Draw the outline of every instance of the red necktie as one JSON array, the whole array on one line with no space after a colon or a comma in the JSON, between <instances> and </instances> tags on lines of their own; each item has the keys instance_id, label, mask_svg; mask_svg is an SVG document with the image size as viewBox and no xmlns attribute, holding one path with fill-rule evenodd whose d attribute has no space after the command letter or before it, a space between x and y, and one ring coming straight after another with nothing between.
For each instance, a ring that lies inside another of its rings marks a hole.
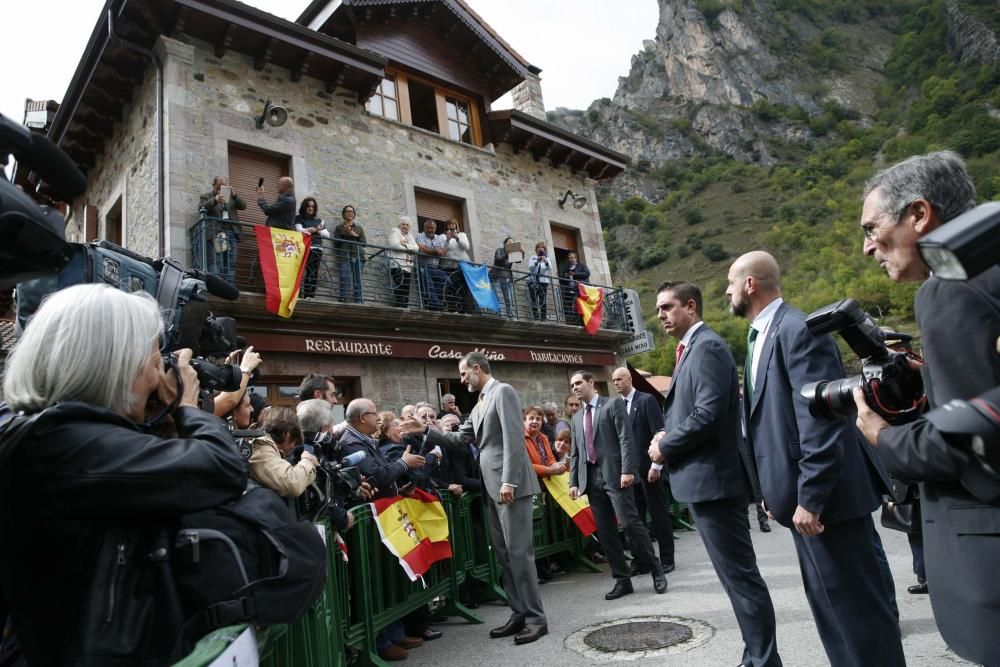
<instances>
[{"instance_id":1,"label":"red necktie","mask_svg":"<svg viewBox=\"0 0 1000 667\"><path fill-rule=\"evenodd\" d=\"M587 450L588 462L592 464L596 463L596 452L594 446L593 419L592 412L592 404L587 403L584 419L584 432Z\"/></svg>"},{"instance_id":2,"label":"red necktie","mask_svg":"<svg viewBox=\"0 0 1000 667\"><path fill-rule=\"evenodd\" d=\"M686 346L682 343L677 346L676 351L675 366L674 373L676 374L677 369L681 361L681 357Z\"/></svg>"}]
</instances>

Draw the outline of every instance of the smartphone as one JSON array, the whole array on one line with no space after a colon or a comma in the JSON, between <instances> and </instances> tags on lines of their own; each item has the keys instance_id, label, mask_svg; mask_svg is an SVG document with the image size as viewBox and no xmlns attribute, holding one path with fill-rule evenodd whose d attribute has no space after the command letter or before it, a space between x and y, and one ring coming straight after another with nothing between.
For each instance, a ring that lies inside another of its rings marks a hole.
<instances>
[{"instance_id":1,"label":"smartphone","mask_svg":"<svg viewBox=\"0 0 1000 667\"><path fill-rule=\"evenodd\" d=\"M264 178L260 176L258 184L258 188L262 188L264 184Z\"/></svg>"}]
</instances>

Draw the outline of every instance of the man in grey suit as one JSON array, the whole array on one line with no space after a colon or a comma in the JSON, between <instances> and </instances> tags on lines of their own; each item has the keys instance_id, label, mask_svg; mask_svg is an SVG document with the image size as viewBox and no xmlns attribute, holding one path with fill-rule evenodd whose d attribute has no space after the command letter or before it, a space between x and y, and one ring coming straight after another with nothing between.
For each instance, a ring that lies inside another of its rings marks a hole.
<instances>
[{"instance_id":1,"label":"man in grey suit","mask_svg":"<svg viewBox=\"0 0 1000 667\"><path fill-rule=\"evenodd\" d=\"M428 429L424 423L412 417L403 423L403 433L426 432L428 443L457 448L467 448L469 442L476 441L480 449L479 461L485 488L489 496L487 501L491 540L502 574L502 581L512 612L507 624L489 631L492 639L514 635L516 645L532 642L549 633L543 608L534 557L532 535L532 497L541 490L524 445L524 428L521 404L514 389L492 377L489 362L485 355L474 352L466 355L459 364L460 379L470 392L479 391L479 401L456 433Z\"/></svg>"},{"instance_id":2,"label":"man in grey suit","mask_svg":"<svg viewBox=\"0 0 1000 667\"><path fill-rule=\"evenodd\" d=\"M960 157L946 151L912 157L875 175L865 187L861 221L865 254L873 256L895 282L923 281L915 298L915 314L922 336L924 364L921 370L930 406L934 408L955 399L968 400L1000 384L1000 267L994 266L967 281L948 281L932 277L916 246L917 240L975 205L975 188ZM858 425L879 454L889 472L901 478L921 481L920 497L928 587L937 625L949 647L962 657L980 664L1000 665L1000 645L995 636L1000 623L1000 581L995 572L1000 555L1000 507L986 499L996 496L997 481L984 475L962 450L951 445L925 419L892 428L865 404L863 396L854 396L859 409Z\"/></svg>"},{"instance_id":3,"label":"man in grey suit","mask_svg":"<svg viewBox=\"0 0 1000 667\"><path fill-rule=\"evenodd\" d=\"M612 372L612 380L629 417L632 430L632 440L635 451L640 484L633 484L639 518L643 520L647 508L651 518L653 532L657 540L660 562L666 575L675 569L675 551L673 541L673 527L667 499L666 476L662 464L651 462L647 449L654 435L663 429L663 413L656 399L650 394L638 391L634 386L629 368L621 367ZM633 560L629 575L648 574L637 560Z\"/></svg>"},{"instance_id":4,"label":"man in grey suit","mask_svg":"<svg viewBox=\"0 0 1000 667\"><path fill-rule=\"evenodd\" d=\"M651 571L656 593L661 594L667 590L667 580L662 567L656 557L646 527L638 516L633 493L630 489L638 469L629 420L622 402L610 400L596 393L593 374L579 370L571 376L570 388L582 402L582 408L573 417L571 426L573 442L570 459L570 494L574 499L586 493L596 521L599 540L607 558L616 583L604 599L613 600L634 592L624 551L618 532L618 525L628 533L634 558Z\"/></svg>"},{"instance_id":5,"label":"man in grey suit","mask_svg":"<svg viewBox=\"0 0 1000 667\"><path fill-rule=\"evenodd\" d=\"M735 363L729 348L719 335L702 322L702 292L697 286L686 282L664 282L658 288L656 298L657 314L665 332L678 340L677 359L670 388L665 398L665 426L652 440L647 453L656 464L666 463L674 497L687 503L716 573L730 599L745 645L740 666L778 666L782 664L776 645L774 609L768 590L759 572L744 510L751 496L751 486L740 448L742 441L739 420L739 389Z\"/></svg>"},{"instance_id":6,"label":"man in grey suit","mask_svg":"<svg viewBox=\"0 0 1000 667\"><path fill-rule=\"evenodd\" d=\"M871 516L891 487L883 469L850 420L827 421L814 418L800 390L808 382L845 377L836 345L830 336L813 337L805 323L805 315L782 301L777 261L766 252L758 251L742 255L729 269L727 293L733 314L751 320L744 386L744 416L751 464L756 467L765 508L779 523L791 529L807 597L827 656L834 667L868 665L886 667L905 665L899 627L890 601L888 576L879 562L884 557Z\"/></svg>"}]
</instances>

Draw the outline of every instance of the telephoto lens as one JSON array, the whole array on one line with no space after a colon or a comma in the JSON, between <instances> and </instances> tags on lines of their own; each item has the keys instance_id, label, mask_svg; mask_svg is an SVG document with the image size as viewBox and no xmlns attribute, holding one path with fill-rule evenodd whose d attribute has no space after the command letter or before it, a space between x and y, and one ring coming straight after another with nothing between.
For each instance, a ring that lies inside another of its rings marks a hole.
<instances>
[{"instance_id":1,"label":"telephoto lens","mask_svg":"<svg viewBox=\"0 0 1000 667\"><path fill-rule=\"evenodd\" d=\"M854 388L864 384L863 376L859 375L837 380L826 380L809 383L802 387L800 394L809 401L809 412L814 418L834 421L841 417L849 416L856 413L857 409L852 393Z\"/></svg>"}]
</instances>

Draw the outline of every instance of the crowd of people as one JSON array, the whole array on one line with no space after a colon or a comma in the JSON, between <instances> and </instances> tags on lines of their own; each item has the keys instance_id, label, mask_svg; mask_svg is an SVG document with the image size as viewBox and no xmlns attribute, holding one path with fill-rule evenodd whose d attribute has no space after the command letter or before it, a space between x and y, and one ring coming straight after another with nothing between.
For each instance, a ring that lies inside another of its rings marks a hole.
<instances>
[{"instance_id":1,"label":"crowd of people","mask_svg":"<svg viewBox=\"0 0 1000 667\"><path fill-rule=\"evenodd\" d=\"M442 221L422 217L422 226L415 234L413 220L407 215L398 216L397 225L385 231L384 248L365 249L370 242L377 246L381 241L370 241L358 220L357 209L350 204L342 208L340 221L328 228L315 197L307 197L299 203L297 211L293 179L283 176L277 183L278 196L272 203L263 198L263 187L257 189L258 204L269 226L311 235L312 241L300 292L302 299L315 298L322 265L325 238L335 254L340 302L364 303L363 267L372 254L384 254L388 269L388 289L393 306L408 308L415 273L422 304L429 310L468 313L477 309L460 268L460 262L472 262L470 239L456 218ZM549 256L545 241L539 241L525 265L524 288L532 319L548 320L549 305L561 312L561 319L570 324L580 323L574 304L580 284L590 280L590 271L575 252L569 252L560 267ZM239 212L246 209L247 203L228 183L227 176L216 176L211 190L199 197L199 214L216 219L205 239L207 269L234 285L239 242L241 238ZM513 256L508 249L520 246L509 237L495 250L489 273L498 304L509 319L515 317L514 264L521 261L519 252Z\"/></svg>"},{"instance_id":2,"label":"crowd of people","mask_svg":"<svg viewBox=\"0 0 1000 667\"><path fill-rule=\"evenodd\" d=\"M536 563L532 545L532 500L542 479L565 474L570 497L587 496L597 527L595 543L614 580L607 601L635 593L633 577L650 574L654 594L664 594L675 563L667 492L686 505L736 617L745 645L740 665L780 665L773 605L750 538L747 506L758 497L761 530L769 518L791 531L806 596L831 665L905 665L893 579L871 514L893 490L887 473L920 486L928 589L942 636L959 655L984 664L1000 664L991 632L996 626L997 479L988 469L925 418L891 427L856 389L857 418L823 419L813 415L799 389L811 381L845 376L833 338L810 334L803 314L782 299L779 263L764 251L739 256L729 269L727 294L732 315L749 320L748 352L741 379L728 344L702 320L703 296L697 285L681 280L663 282L656 291L656 313L665 333L678 341L672 385L662 400L637 390L627 367L611 373L617 396L601 396L593 372L570 372L565 400L523 406L515 388L497 378L486 355L470 352L457 365L462 384L479 398L465 415L452 394L399 406L398 414L371 396L352 399L338 424L332 415L338 401L333 378L319 373L303 377L295 406L269 406L250 384L263 359L252 347L233 351L227 362L240 367L239 387L211 396L202 391L189 348L161 354L162 317L154 298L97 284L71 286L46 297L8 358L3 383L6 404L0 411L0 572L6 625L4 649L14 637L29 665L162 661L171 655L183 622L162 592L163 537L184 515L235 501L251 480L285 498L302 498L327 461L353 460L359 473L357 489L329 504L327 517L336 532L353 528L353 506L419 489L442 495L479 494L512 615L488 635L526 645L549 633L539 585L559 572L558 562ZM930 276L915 241L975 205L974 188L959 157L944 152L913 158L877 174L866 188L862 218L864 247L896 281L924 280L915 305L925 340L923 374L932 408L953 398L968 399L1000 384L1000 268L993 266L967 282L948 282ZM426 606L381 631L377 648L382 659L394 661L443 634ZM289 178L268 215L323 236L313 199L304 200L297 218ZM468 248L456 226L439 236L428 220L416 247L440 260L435 270L446 276L449 242ZM953 351L951 326L977 316L963 352ZM333 239L365 238L350 206ZM549 274L542 246L529 263L540 280ZM215 203L240 211L235 193Z\"/></svg>"}]
</instances>

